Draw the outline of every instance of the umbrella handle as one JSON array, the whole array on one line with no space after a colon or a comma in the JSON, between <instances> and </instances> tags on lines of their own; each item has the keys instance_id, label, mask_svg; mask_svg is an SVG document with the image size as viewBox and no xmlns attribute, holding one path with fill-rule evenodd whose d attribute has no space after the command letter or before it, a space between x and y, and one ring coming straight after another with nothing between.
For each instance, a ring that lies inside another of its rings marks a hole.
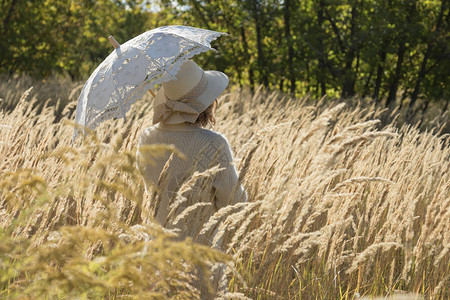
<instances>
[{"instance_id":1,"label":"umbrella handle","mask_svg":"<svg viewBox=\"0 0 450 300\"><path fill-rule=\"evenodd\" d=\"M116 41L112 35L111 34L108 38L108 39L110 42L114 47L116 49L121 46L120 45L117 41Z\"/></svg>"},{"instance_id":2,"label":"umbrella handle","mask_svg":"<svg viewBox=\"0 0 450 300\"><path fill-rule=\"evenodd\" d=\"M150 89L148 90L153 97L155 97L155 96L154 92Z\"/></svg>"}]
</instances>

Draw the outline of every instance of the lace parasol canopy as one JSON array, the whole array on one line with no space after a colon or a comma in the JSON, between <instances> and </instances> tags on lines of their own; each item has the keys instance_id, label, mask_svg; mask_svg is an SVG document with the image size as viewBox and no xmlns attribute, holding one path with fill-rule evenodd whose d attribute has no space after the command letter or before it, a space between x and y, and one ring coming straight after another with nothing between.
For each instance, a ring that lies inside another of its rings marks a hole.
<instances>
[{"instance_id":1,"label":"lace parasol canopy","mask_svg":"<svg viewBox=\"0 0 450 300\"><path fill-rule=\"evenodd\" d=\"M112 118L124 118L133 103L142 98L145 93L160 83L174 79L184 61L200 53L215 49L210 46L211 41L225 33L185 26L165 26L148 31L132 39L121 45L116 44L116 49L99 65L86 82L78 99L75 122L90 129L95 129L102 121ZM74 138L78 135L75 129Z\"/></svg>"}]
</instances>

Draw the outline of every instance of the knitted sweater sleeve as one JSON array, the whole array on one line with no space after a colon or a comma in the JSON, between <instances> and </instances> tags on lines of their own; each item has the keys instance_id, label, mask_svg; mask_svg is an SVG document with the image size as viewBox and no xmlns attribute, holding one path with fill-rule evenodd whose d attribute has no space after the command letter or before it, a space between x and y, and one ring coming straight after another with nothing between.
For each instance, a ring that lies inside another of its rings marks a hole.
<instances>
[{"instance_id":1,"label":"knitted sweater sleeve","mask_svg":"<svg viewBox=\"0 0 450 300\"><path fill-rule=\"evenodd\" d=\"M225 168L225 169L217 174L213 184L215 191L215 199L217 208L219 209L229 204L234 204L238 202L242 202L247 201L247 196L245 192L239 182L238 178L238 174L235 167L233 163L233 157L231 149L225 137L221 136L221 137L218 149L219 153L220 167Z\"/></svg>"}]
</instances>

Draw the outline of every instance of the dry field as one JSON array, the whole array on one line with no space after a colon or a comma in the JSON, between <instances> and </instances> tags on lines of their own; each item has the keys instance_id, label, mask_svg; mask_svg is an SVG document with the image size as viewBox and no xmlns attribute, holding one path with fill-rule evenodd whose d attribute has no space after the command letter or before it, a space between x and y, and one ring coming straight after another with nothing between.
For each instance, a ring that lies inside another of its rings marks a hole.
<instances>
[{"instance_id":1,"label":"dry field","mask_svg":"<svg viewBox=\"0 0 450 300\"><path fill-rule=\"evenodd\" d=\"M413 127L379 126L380 110L366 105L346 105L323 100L314 103L304 99L286 99L275 93L269 94L260 90L252 97L247 92L234 91L224 96L218 109L215 130L225 134L234 150L238 171L249 197L249 202L223 208L205 223L202 232L193 240L178 241L172 233L151 222L152 200L164 189L164 175L153 193L147 194L135 166L136 143L141 131L151 123L151 96L135 104L128 114L128 122L110 120L72 147L73 115L80 87L73 83L47 82L23 93L32 83L19 79L14 88L4 82L0 84L0 92L6 96L2 107L15 108L0 112L0 298L117 299L133 297L139 299L188 299L198 296L197 281L209 282L209 264L223 261L227 266L227 289L221 296L226 299L347 299L408 293L431 299L448 299L450 295L450 156L449 135L419 131ZM191 187L197 184L208 185L217 168L203 173L193 173L178 192L174 206L184 202L192 204L184 211L169 222L185 225L207 205L199 205ZM222 253L194 242L205 235L222 242ZM155 156L174 150L169 146L157 145L148 150ZM38 103L38 97L46 98L57 106Z\"/></svg>"}]
</instances>

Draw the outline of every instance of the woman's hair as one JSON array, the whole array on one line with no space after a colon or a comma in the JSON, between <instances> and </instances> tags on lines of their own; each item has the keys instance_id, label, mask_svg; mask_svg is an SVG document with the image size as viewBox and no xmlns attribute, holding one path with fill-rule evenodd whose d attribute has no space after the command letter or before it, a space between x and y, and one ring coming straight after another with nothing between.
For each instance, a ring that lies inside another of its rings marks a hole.
<instances>
[{"instance_id":1,"label":"woman's hair","mask_svg":"<svg viewBox=\"0 0 450 300\"><path fill-rule=\"evenodd\" d=\"M196 125L199 125L203 127L207 126L210 123L214 125L216 121L215 118L215 112L217 105L217 100L215 100L208 108L201 113L200 114L195 122Z\"/></svg>"}]
</instances>

